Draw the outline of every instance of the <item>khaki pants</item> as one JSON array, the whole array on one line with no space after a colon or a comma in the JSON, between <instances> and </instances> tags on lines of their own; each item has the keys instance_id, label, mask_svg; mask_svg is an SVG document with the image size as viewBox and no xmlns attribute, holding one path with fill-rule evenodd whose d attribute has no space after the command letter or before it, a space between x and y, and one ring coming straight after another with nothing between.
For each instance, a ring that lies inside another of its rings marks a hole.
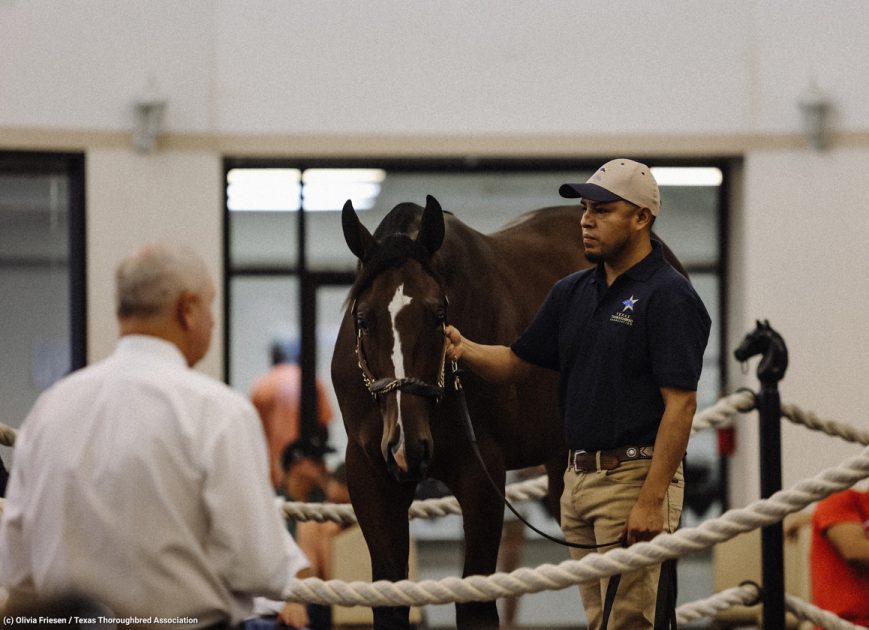
<instances>
[{"instance_id":1,"label":"khaki pants","mask_svg":"<svg viewBox=\"0 0 869 630\"><path fill-rule=\"evenodd\" d=\"M621 535L629 514L636 501L652 461L647 459L621 463L618 468L609 471L601 470L577 474L570 465L564 476L565 486L561 501L561 525L567 540L574 543L603 543L617 540ZM653 629L660 568L660 564L622 574L608 627L620 630ZM609 578L581 583L579 587L590 630L596 630L601 627L603 603ZM685 491L682 464L670 485L664 504L665 513L664 525L671 534L678 526ZM582 549L570 548L571 557L577 560L594 551ZM602 553L612 548L602 548Z\"/></svg>"}]
</instances>

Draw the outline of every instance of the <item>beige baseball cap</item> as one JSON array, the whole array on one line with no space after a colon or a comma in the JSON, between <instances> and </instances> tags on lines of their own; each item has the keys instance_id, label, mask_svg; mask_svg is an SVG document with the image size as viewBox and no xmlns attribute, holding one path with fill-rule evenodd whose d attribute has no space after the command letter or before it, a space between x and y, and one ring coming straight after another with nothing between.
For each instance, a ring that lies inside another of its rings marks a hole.
<instances>
[{"instance_id":1,"label":"beige baseball cap","mask_svg":"<svg viewBox=\"0 0 869 630\"><path fill-rule=\"evenodd\" d=\"M648 207L655 217L660 213L660 193L657 183L648 166L626 158L618 158L608 162L601 167L583 184L563 184L559 190L561 196L567 198L585 198L592 201L607 202L625 200L641 207Z\"/></svg>"}]
</instances>

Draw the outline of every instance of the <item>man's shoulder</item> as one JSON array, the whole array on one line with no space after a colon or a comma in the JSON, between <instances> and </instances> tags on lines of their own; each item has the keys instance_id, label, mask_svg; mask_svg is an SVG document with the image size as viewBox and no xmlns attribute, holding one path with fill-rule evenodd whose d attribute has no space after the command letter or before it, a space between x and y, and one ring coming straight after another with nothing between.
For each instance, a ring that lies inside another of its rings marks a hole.
<instances>
[{"instance_id":1,"label":"man's shoulder","mask_svg":"<svg viewBox=\"0 0 869 630\"><path fill-rule=\"evenodd\" d=\"M77 370L54 384L39 397L42 402L61 401L82 396L93 390L113 391L121 395L128 395L133 391L149 390L155 396L161 391L168 397L178 392L185 401L208 400L220 405L233 407L238 406L246 406L250 404L247 398L224 383L202 372L185 367L166 364L159 370L152 369L153 366L128 366L110 357L97 363Z\"/></svg>"},{"instance_id":2,"label":"man's shoulder","mask_svg":"<svg viewBox=\"0 0 869 630\"><path fill-rule=\"evenodd\" d=\"M155 395L164 399L176 410L174 426L200 448L205 448L205 444L213 444L219 436L233 435L233 439L239 439L253 430L261 430L259 416L253 404L246 396L207 374L192 369L184 368L170 376L158 377L140 384Z\"/></svg>"},{"instance_id":3,"label":"man's shoulder","mask_svg":"<svg viewBox=\"0 0 869 630\"><path fill-rule=\"evenodd\" d=\"M694 286L688 277L684 275L669 263L665 261L655 272L651 278L653 289L657 292L664 294L670 298L682 298L694 300L700 300L699 296Z\"/></svg>"},{"instance_id":4,"label":"man's shoulder","mask_svg":"<svg viewBox=\"0 0 869 630\"><path fill-rule=\"evenodd\" d=\"M669 261L664 260L656 269L652 277L655 281L665 285L682 286L692 286L687 276L678 271Z\"/></svg>"},{"instance_id":5,"label":"man's shoulder","mask_svg":"<svg viewBox=\"0 0 869 630\"><path fill-rule=\"evenodd\" d=\"M179 373L177 377L177 386L187 389L200 397L213 400L222 404L240 405L246 407L250 404L247 398L226 384L206 374L193 369L187 369Z\"/></svg>"},{"instance_id":6,"label":"man's shoulder","mask_svg":"<svg viewBox=\"0 0 869 630\"><path fill-rule=\"evenodd\" d=\"M558 280L553 287L555 292L569 292L586 285L593 276L596 268L595 266L576 271Z\"/></svg>"},{"instance_id":7,"label":"man's shoulder","mask_svg":"<svg viewBox=\"0 0 869 630\"><path fill-rule=\"evenodd\" d=\"M107 358L69 373L52 384L40 394L36 404L49 402L55 399L64 400L72 396L85 394L89 388L97 386L106 376L114 373L114 369L110 364L110 360Z\"/></svg>"}]
</instances>

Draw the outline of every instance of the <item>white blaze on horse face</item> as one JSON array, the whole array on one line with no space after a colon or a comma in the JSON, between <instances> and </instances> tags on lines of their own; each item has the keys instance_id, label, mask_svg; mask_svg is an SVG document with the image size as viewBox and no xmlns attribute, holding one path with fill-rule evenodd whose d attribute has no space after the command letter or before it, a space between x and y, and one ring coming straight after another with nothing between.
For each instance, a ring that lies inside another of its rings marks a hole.
<instances>
[{"instance_id":1,"label":"white blaze on horse face","mask_svg":"<svg viewBox=\"0 0 869 630\"><path fill-rule=\"evenodd\" d=\"M399 333L396 324L397 318L400 311L411 303L411 297L404 293L404 283L398 286L388 308L391 319L393 338L392 360L395 373L395 378L400 379L406 377ZM397 423L399 430L399 442L393 450L393 456L400 469L406 472L408 468L405 449L405 438L401 413L401 393L399 389L396 393Z\"/></svg>"}]
</instances>

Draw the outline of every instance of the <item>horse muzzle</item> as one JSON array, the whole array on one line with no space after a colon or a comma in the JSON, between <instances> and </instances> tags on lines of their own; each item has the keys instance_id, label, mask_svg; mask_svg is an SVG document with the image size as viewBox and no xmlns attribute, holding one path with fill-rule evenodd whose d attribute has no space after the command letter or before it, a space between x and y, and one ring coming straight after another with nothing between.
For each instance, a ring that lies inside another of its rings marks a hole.
<instances>
[{"instance_id":1,"label":"horse muzzle","mask_svg":"<svg viewBox=\"0 0 869 630\"><path fill-rule=\"evenodd\" d=\"M394 450L391 447L387 459L387 467L390 473L396 481L403 482L418 482L425 478L430 464L431 459L428 453L428 449L424 448L422 456L416 459L414 463L405 463L406 468L401 466Z\"/></svg>"},{"instance_id":2,"label":"horse muzzle","mask_svg":"<svg viewBox=\"0 0 869 630\"><path fill-rule=\"evenodd\" d=\"M414 437L409 437L402 424L396 424L390 434L390 439L384 443L382 449L387 468L394 479L400 482L420 481L425 478L431 461L432 451L432 444L430 436L426 433L418 434Z\"/></svg>"}]
</instances>

